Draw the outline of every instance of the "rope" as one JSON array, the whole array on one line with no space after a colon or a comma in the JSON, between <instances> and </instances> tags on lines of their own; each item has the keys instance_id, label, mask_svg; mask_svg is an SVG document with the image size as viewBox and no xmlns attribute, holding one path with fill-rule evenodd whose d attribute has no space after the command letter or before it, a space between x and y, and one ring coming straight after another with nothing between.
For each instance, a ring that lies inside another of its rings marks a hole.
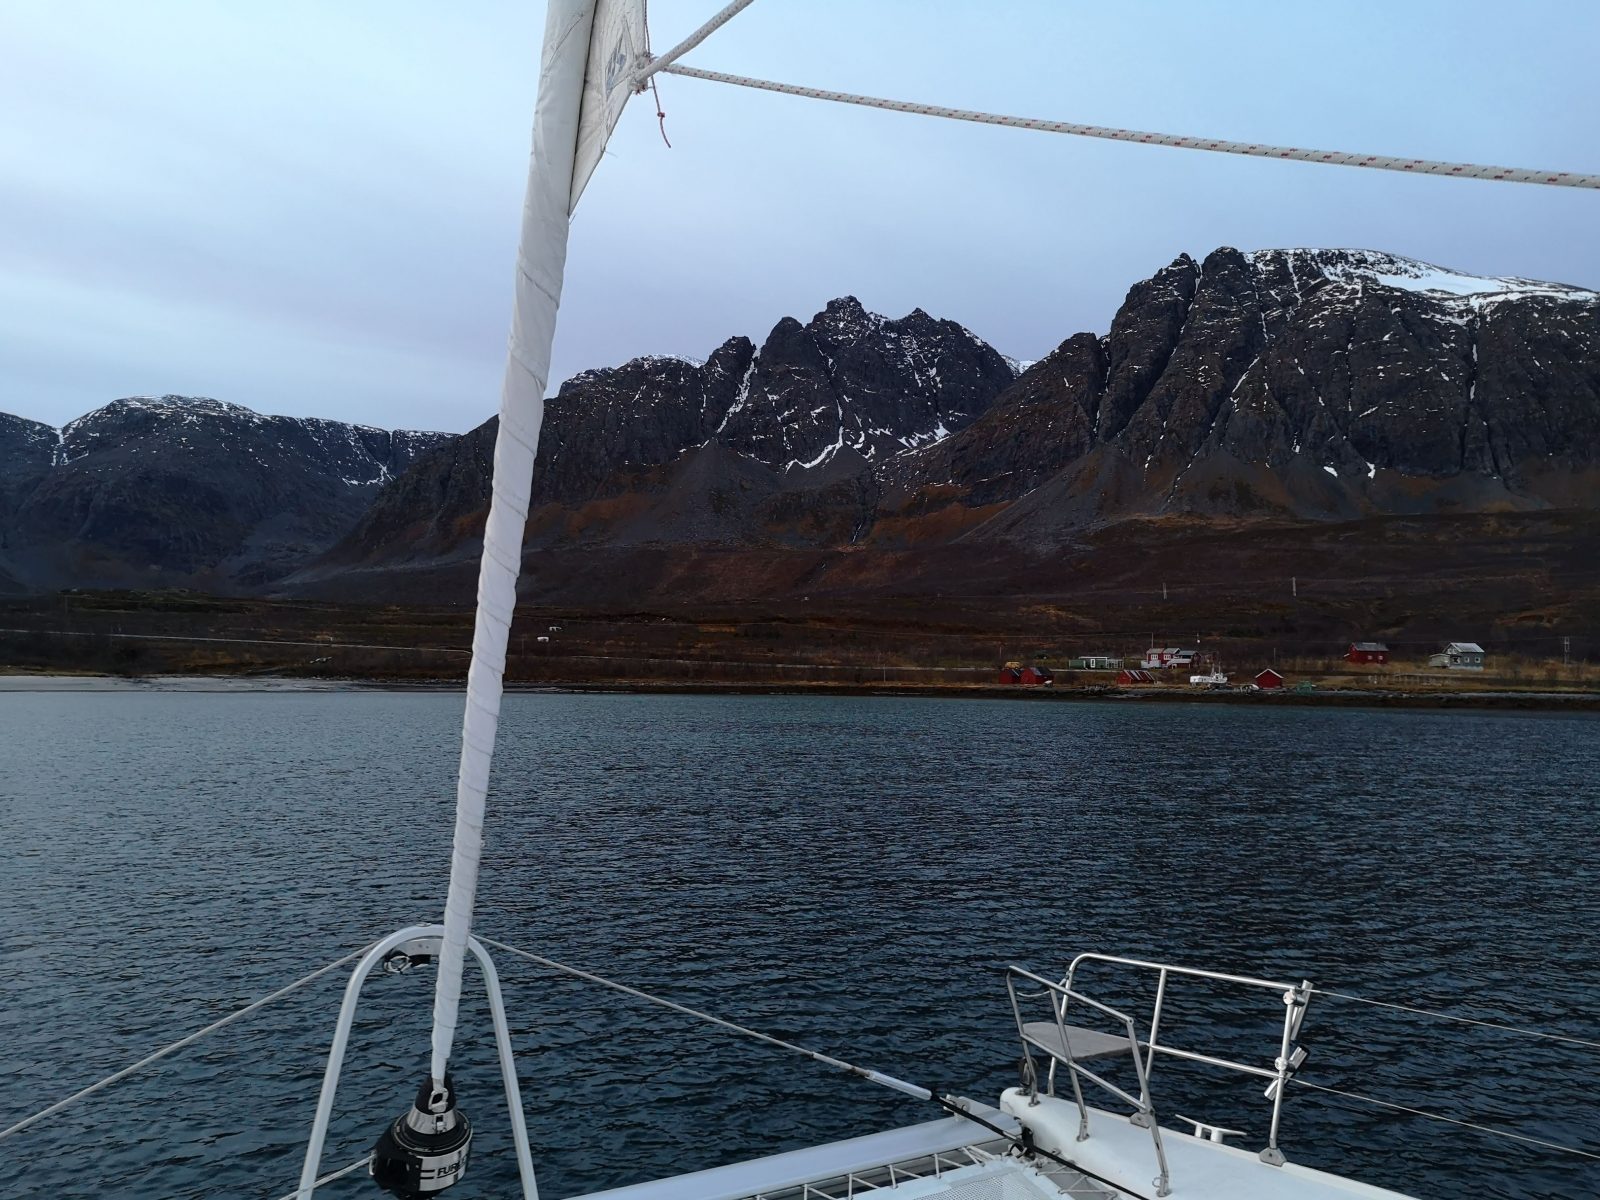
<instances>
[{"instance_id":1,"label":"rope","mask_svg":"<svg viewBox=\"0 0 1600 1200\"><path fill-rule=\"evenodd\" d=\"M1451 1022L1484 1027L1517 1034L1528 1037L1555 1041L1593 1049L1600 1049L1600 1042L1568 1035L1543 1032L1480 1019L1468 1018L1393 1002L1377 1000L1330 990L1315 988L1313 994L1331 997L1368 1005L1405 1012Z\"/></svg>"},{"instance_id":2,"label":"rope","mask_svg":"<svg viewBox=\"0 0 1600 1200\"><path fill-rule=\"evenodd\" d=\"M342 1168L316 1179L312 1187L319 1188L325 1184L339 1179L367 1166L371 1160L372 1155L368 1154ZM295 1200L303 1194L302 1189L297 1187L277 1200Z\"/></svg>"},{"instance_id":3,"label":"rope","mask_svg":"<svg viewBox=\"0 0 1600 1200\"><path fill-rule=\"evenodd\" d=\"M1404 172L1555 186L1600 189L1600 173L1582 174L1297 148L1123 129L1060 121L1010 116L791 85L679 65L655 66L650 69L687 77L789 95L940 118L1078 136L1268 158Z\"/></svg>"},{"instance_id":4,"label":"rope","mask_svg":"<svg viewBox=\"0 0 1600 1200\"><path fill-rule=\"evenodd\" d=\"M1295 1078L1291 1082L1317 1091L1339 1096L1394 1111L1401 1112L1474 1130L1483 1133L1550 1149L1558 1150L1590 1159L1600 1160L1600 1154L1588 1150L1459 1119L1428 1111L1405 1106Z\"/></svg>"},{"instance_id":5,"label":"rope","mask_svg":"<svg viewBox=\"0 0 1600 1200\"><path fill-rule=\"evenodd\" d=\"M733 0L701 26L663 54L648 61L636 73L634 91L642 91L645 82L658 72L668 69L678 59L698 46L717 30L750 5L755 0Z\"/></svg>"},{"instance_id":6,"label":"rope","mask_svg":"<svg viewBox=\"0 0 1600 1200\"><path fill-rule=\"evenodd\" d=\"M665 119L666 115L662 107L656 80L653 76L649 81L649 85L655 104L659 127L662 138L668 149L671 149L671 144L665 129Z\"/></svg>"},{"instance_id":7,"label":"rope","mask_svg":"<svg viewBox=\"0 0 1600 1200\"><path fill-rule=\"evenodd\" d=\"M665 129L665 119L666 115L662 107L656 80L653 72L647 75L641 74L640 79L648 78L648 83L655 105L659 129L662 138L668 149L671 149L671 144ZM643 23L645 42L645 57L649 59L650 34L649 23L648 4L642 7L641 16ZM687 48L681 49L674 47L673 56L685 52ZM706 29L705 35L709 36L713 29ZM644 85L640 84L637 90L642 93ZM662 59L662 65L666 65L669 59ZM734 14L729 13L729 19Z\"/></svg>"},{"instance_id":8,"label":"rope","mask_svg":"<svg viewBox=\"0 0 1600 1200\"><path fill-rule=\"evenodd\" d=\"M364 946L243 1007L213 1023L193 1032L63 1099L52 1104L0 1131L0 1141L146 1067L209 1034L237 1021L270 1003L285 996L322 976L360 957L367 950Z\"/></svg>"}]
</instances>

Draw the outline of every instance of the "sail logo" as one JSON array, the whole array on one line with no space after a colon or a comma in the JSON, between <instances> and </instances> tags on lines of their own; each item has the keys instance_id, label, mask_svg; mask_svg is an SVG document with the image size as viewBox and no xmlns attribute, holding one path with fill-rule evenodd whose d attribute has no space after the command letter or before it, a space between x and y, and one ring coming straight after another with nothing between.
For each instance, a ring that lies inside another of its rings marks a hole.
<instances>
[{"instance_id":1,"label":"sail logo","mask_svg":"<svg viewBox=\"0 0 1600 1200\"><path fill-rule=\"evenodd\" d=\"M624 47L625 36L620 36L613 50L606 60L604 91L609 95L615 88L627 71L629 58Z\"/></svg>"}]
</instances>

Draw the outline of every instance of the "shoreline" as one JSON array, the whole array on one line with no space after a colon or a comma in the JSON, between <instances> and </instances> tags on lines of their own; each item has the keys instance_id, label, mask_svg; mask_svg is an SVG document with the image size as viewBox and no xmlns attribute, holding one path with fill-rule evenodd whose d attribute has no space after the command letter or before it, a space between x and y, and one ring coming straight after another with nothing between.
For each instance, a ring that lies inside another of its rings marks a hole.
<instances>
[{"instance_id":1,"label":"shoreline","mask_svg":"<svg viewBox=\"0 0 1600 1200\"><path fill-rule=\"evenodd\" d=\"M507 694L756 695L862 696L1072 702L1219 704L1245 706L1345 707L1600 712L1600 693L1499 690L1422 692L1375 689L1324 689L1308 693L1189 689L1177 685L1146 688L1122 688L1110 685L1043 687L842 683L746 682L724 684L639 680L609 680L602 683L507 683ZM465 683L459 680L367 677L314 678L260 675L77 675L0 673L0 696L38 694L134 694L145 693L318 694L375 691L412 692L465 692Z\"/></svg>"}]
</instances>

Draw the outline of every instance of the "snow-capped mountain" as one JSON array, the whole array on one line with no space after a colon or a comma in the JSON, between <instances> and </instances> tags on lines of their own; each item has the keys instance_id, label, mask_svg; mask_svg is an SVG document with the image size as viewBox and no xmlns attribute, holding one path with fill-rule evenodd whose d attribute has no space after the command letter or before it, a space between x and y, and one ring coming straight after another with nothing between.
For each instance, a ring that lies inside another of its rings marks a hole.
<instances>
[{"instance_id":1,"label":"snow-capped mountain","mask_svg":"<svg viewBox=\"0 0 1600 1200\"><path fill-rule=\"evenodd\" d=\"M973 421L1016 376L1011 366L998 352L957 323L935 319L919 309L895 321L866 311L853 296L832 301L805 326L791 318L780 321L748 365L733 401L713 433L733 450L785 471L819 468L848 450L871 462L939 441Z\"/></svg>"},{"instance_id":2,"label":"snow-capped mountain","mask_svg":"<svg viewBox=\"0 0 1600 1200\"><path fill-rule=\"evenodd\" d=\"M784 317L759 348L743 335L728 339L703 362L655 355L573 376L547 404L535 469L531 541L596 536L634 543L746 539L756 527L781 540L790 540L789 523L807 526L800 539L847 537L869 495L873 469L896 456L936 443L971 424L1014 380L1014 370L997 351L960 325L917 310L897 320L871 314L853 296L834 300L806 324ZM456 550L487 502L495 425L492 421L450 447L442 447L389 489L334 554L339 561L360 562L375 547L413 561ZM762 507L781 493L783 513L765 513Z\"/></svg>"},{"instance_id":3,"label":"snow-capped mountain","mask_svg":"<svg viewBox=\"0 0 1600 1200\"><path fill-rule=\"evenodd\" d=\"M1336 519L1385 514L1600 506L1600 297L1584 289L1527 280L1478 278L1387 254L1355 250L1269 250L1246 254L1224 247L1200 263L1183 256L1131 290L1106 336L1077 335L1029 371L969 430L895 468L886 509L1015 502L984 534L1045 542L1109 519L1177 513Z\"/></svg>"},{"instance_id":4,"label":"snow-capped mountain","mask_svg":"<svg viewBox=\"0 0 1600 1200\"><path fill-rule=\"evenodd\" d=\"M215 586L266 578L328 546L358 518L382 485L404 471L419 453L449 439L449 435L380 429L327 420L270 416L212 398L171 396L122 398L56 429L38 423L0 415L0 570L41 587L65 580L80 585L189 581Z\"/></svg>"},{"instance_id":5,"label":"snow-capped mountain","mask_svg":"<svg viewBox=\"0 0 1600 1200\"><path fill-rule=\"evenodd\" d=\"M549 407L536 480L530 547L919 547L1002 543L1042 554L1099 525L1163 514L1312 520L1533 508L1600 508L1600 295L1560 284L1475 277L1388 254L1357 250L1220 250L1199 262L1185 255L1132 288L1106 334L1078 333L1022 372L961 327L916 313L892 322L844 298L806 322L782 321L760 348L734 337L703 363L648 358L572 379ZM492 423L427 456L391 487L317 571L471 557L487 500Z\"/></svg>"},{"instance_id":6,"label":"snow-capped mountain","mask_svg":"<svg viewBox=\"0 0 1600 1200\"><path fill-rule=\"evenodd\" d=\"M574 376L546 404L526 544L570 572L566 583L534 571L535 588L560 584L575 603L592 587L620 597L629 586L680 588L704 549L716 547L720 572L748 549L768 554L737 586L770 591L811 586L818 556L847 552L851 571L895 574L871 552L938 551L937 573L970 573L986 554L1047 560L1091 531L1137 518L1315 521L1546 509L1600 510L1600 295L1580 288L1516 278L1482 278L1371 250L1219 250L1199 262L1185 254L1131 288L1106 333L1075 333L1039 362L1014 365L962 326L917 311L895 320L873 314L845 296L806 321L780 320L761 344L733 336L702 361L656 355ZM466 595L490 492L494 421L456 439L265 416L216 401L172 398L121 400L58 430L0 417L0 576L92 584L125 579L318 588L340 594L375 594L420 566ZM792 576L769 555L795 550L814 556ZM585 573L604 550L604 578Z\"/></svg>"}]
</instances>

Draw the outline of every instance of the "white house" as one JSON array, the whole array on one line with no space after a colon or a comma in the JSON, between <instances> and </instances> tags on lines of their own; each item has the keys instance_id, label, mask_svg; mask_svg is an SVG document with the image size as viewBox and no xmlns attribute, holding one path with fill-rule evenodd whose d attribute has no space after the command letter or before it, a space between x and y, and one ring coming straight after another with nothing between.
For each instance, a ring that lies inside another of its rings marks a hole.
<instances>
[{"instance_id":1,"label":"white house","mask_svg":"<svg viewBox=\"0 0 1600 1200\"><path fill-rule=\"evenodd\" d=\"M1195 665L1199 657L1199 651L1174 647L1159 648L1151 646L1139 666L1145 669L1180 669Z\"/></svg>"},{"instance_id":2,"label":"white house","mask_svg":"<svg viewBox=\"0 0 1600 1200\"><path fill-rule=\"evenodd\" d=\"M1428 666L1459 670L1483 670L1485 666L1485 653L1482 647L1476 643L1469 642L1463 643L1454 642L1448 644L1442 652L1431 655Z\"/></svg>"}]
</instances>

